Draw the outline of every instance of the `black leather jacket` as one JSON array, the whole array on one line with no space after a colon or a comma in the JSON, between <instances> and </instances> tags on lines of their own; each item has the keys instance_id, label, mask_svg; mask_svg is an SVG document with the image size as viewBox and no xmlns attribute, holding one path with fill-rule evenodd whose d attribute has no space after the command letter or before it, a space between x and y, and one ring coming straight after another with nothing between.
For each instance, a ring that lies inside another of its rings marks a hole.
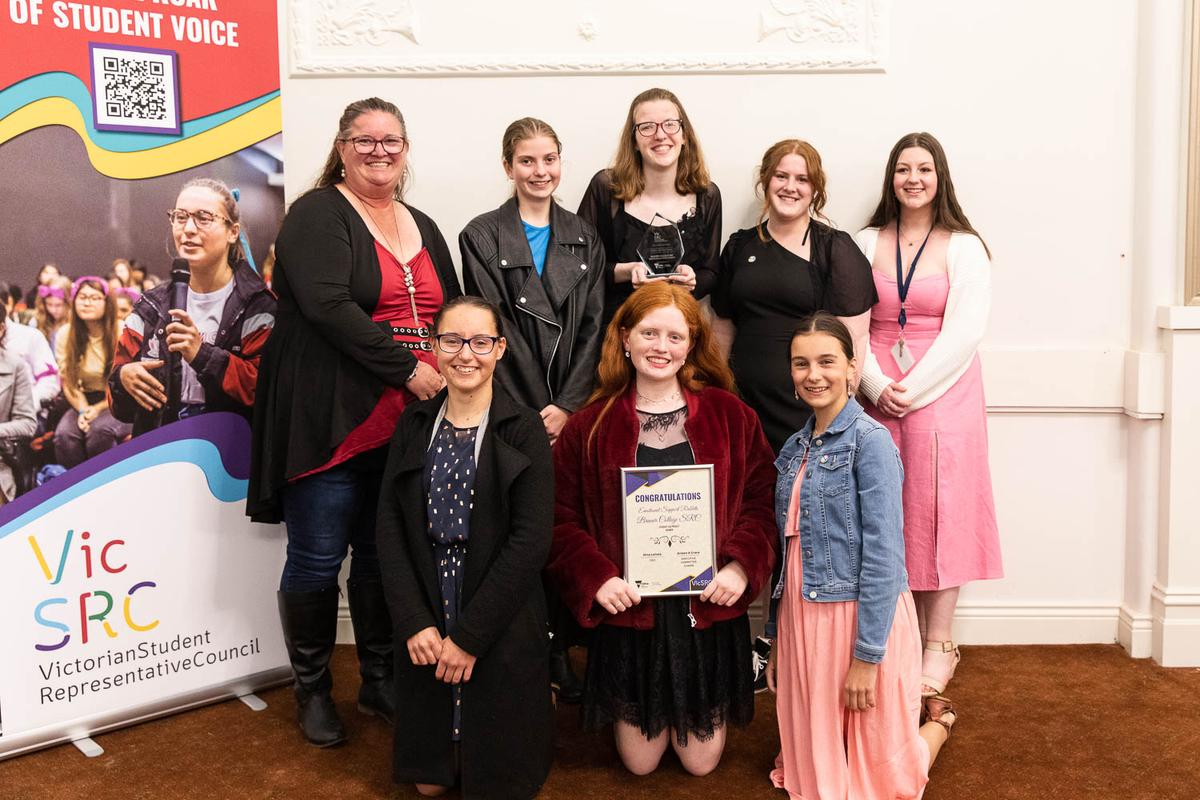
<instances>
[{"instance_id":1,"label":"black leather jacket","mask_svg":"<svg viewBox=\"0 0 1200 800\"><path fill-rule=\"evenodd\" d=\"M593 225L554 203L551 210L551 231L542 276L538 276L514 197L500 207L473 219L459 235L465 293L481 296L495 303L501 311L508 350L497 365L496 378L512 397L538 411L551 403L571 413L583 406L593 388L602 335L604 251Z\"/></svg>"}]
</instances>

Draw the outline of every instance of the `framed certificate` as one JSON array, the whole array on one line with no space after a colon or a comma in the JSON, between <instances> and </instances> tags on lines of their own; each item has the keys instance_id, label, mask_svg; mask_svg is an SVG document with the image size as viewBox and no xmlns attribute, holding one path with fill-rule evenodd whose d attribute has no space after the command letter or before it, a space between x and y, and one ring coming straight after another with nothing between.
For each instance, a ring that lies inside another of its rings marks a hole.
<instances>
[{"instance_id":1,"label":"framed certificate","mask_svg":"<svg viewBox=\"0 0 1200 800\"><path fill-rule=\"evenodd\" d=\"M622 468L625 580L638 589L643 597L690 595L700 594L712 580L716 570L714 482L712 465L687 465L649 468Z\"/></svg>"}]
</instances>

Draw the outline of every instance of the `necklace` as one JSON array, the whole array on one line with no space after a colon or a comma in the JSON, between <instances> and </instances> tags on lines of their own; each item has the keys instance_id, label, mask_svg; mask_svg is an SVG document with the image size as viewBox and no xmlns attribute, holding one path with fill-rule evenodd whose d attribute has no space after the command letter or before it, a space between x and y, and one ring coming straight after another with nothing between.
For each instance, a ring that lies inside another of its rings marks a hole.
<instances>
[{"instance_id":1,"label":"necklace","mask_svg":"<svg viewBox=\"0 0 1200 800\"><path fill-rule=\"evenodd\" d=\"M388 250L392 252L398 261L403 262L402 253L400 247L392 243L384 231L382 225L371 210L372 206L348 185L343 183L361 210L365 211L375 230L373 233L377 232ZM399 236L399 226L395 200L389 200L389 206L392 212L393 226Z\"/></svg>"},{"instance_id":2,"label":"necklace","mask_svg":"<svg viewBox=\"0 0 1200 800\"><path fill-rule=\"evenodd\" d=\"M660 398L651 398L637 391L637 398L642 401L652 404L659 404L678 401L682 399L680 392L677 390L670 394Z\"/></svg>"},{"instance_id":3,"label":"necklace","mask_svg":"<svg viewBox=\"0 0 1200 800\"><path fill-rule=\"evenodd\" d=\"M392 244L374 215L371 211L371 206L348 185L343 183L360 208L365 212L374 229L371 234L378 233L385 246L392 254L401 268L405 287L409 297L411 315L414 325L419 325L418 309L415 299L416 289L411 266L403 260L400 247ZM399 225L395 200L388 201L392 212L394 227L399 237Z\"/></svg>"},{"instance_id":4,"label":"necklace","mask_svg":"<svg viewBox=\"0 0 1200 800\"><path fill-rule=\"evenodd\" d=\"M911 247L915 245L915 242L919 235L911 237L911 238L900 230L899 221L897 225L898 236L904 240L906 246ZM932 225L927 234L921 238L928 239L928 233L932 231Z\"/></svg>"}]
</instances>

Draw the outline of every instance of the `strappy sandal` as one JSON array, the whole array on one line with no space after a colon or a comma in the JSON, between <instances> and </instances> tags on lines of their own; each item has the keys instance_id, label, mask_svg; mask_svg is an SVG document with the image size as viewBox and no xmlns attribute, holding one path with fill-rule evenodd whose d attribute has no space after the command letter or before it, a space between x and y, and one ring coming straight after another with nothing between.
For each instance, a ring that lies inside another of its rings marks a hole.
<instances>
[{"instance_id":1,"label":"strappy sandal","mask_svg":"<svg viewBox=\"0 0 1200 800\"><path fill-rule=\"evenodd\" d=\"M957 645L953 640L948 641L927 642L924 650L928 652L951 655L948 667L936 674L929 674L936 672L927 666L927 657L923 655L922 664L921 688L922 698L926 699L942 694L953 677L957 666L961 659L961 655Z\"/></svg>"},{"instance_id":2,"label":"strappy sandal","mask_svg":"<svg viewBox=\"0 0 1200 800\"><path fill-rule=\"evenodd\" d=\"M952 727L957 723L958 714L951 700L939 694L926 699L923 705L923 722L932 722L941 726L946 730L948 739L952 731ZM937 705L937 709L931 709L930 705ZM945 720L945 716L950 716L950 721Z\"/></svg>"}]
</instances>

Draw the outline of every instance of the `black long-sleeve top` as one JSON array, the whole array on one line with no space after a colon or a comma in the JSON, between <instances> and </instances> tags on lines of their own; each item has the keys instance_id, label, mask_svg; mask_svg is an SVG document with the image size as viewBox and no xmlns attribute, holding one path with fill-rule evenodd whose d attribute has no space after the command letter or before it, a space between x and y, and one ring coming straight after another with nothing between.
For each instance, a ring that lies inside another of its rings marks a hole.
<instances>
[{"instance_id":1,"label":"black long-sleeve top","mask_svg":"<svg viewBox=\"0 0 1200 800\"><path fill-rule=\"evenodd\" d=\"M596 173L584 194L577 213L596 228L606 253L604 326L610 321L621 304L632 294L633 287L631 282L616 283L613 278L615 263L638 260L635 250L642 233L629 223L623 202L612 197L611 170L605 169ZM706 190L697 193L695 219L681 225L685 249L683 263L692 267L696 274L695 298L701 299L709 294L716 286L720 264L722 207L720 191L715 183L710 183Z\"/></svg>"}]
</instances>

